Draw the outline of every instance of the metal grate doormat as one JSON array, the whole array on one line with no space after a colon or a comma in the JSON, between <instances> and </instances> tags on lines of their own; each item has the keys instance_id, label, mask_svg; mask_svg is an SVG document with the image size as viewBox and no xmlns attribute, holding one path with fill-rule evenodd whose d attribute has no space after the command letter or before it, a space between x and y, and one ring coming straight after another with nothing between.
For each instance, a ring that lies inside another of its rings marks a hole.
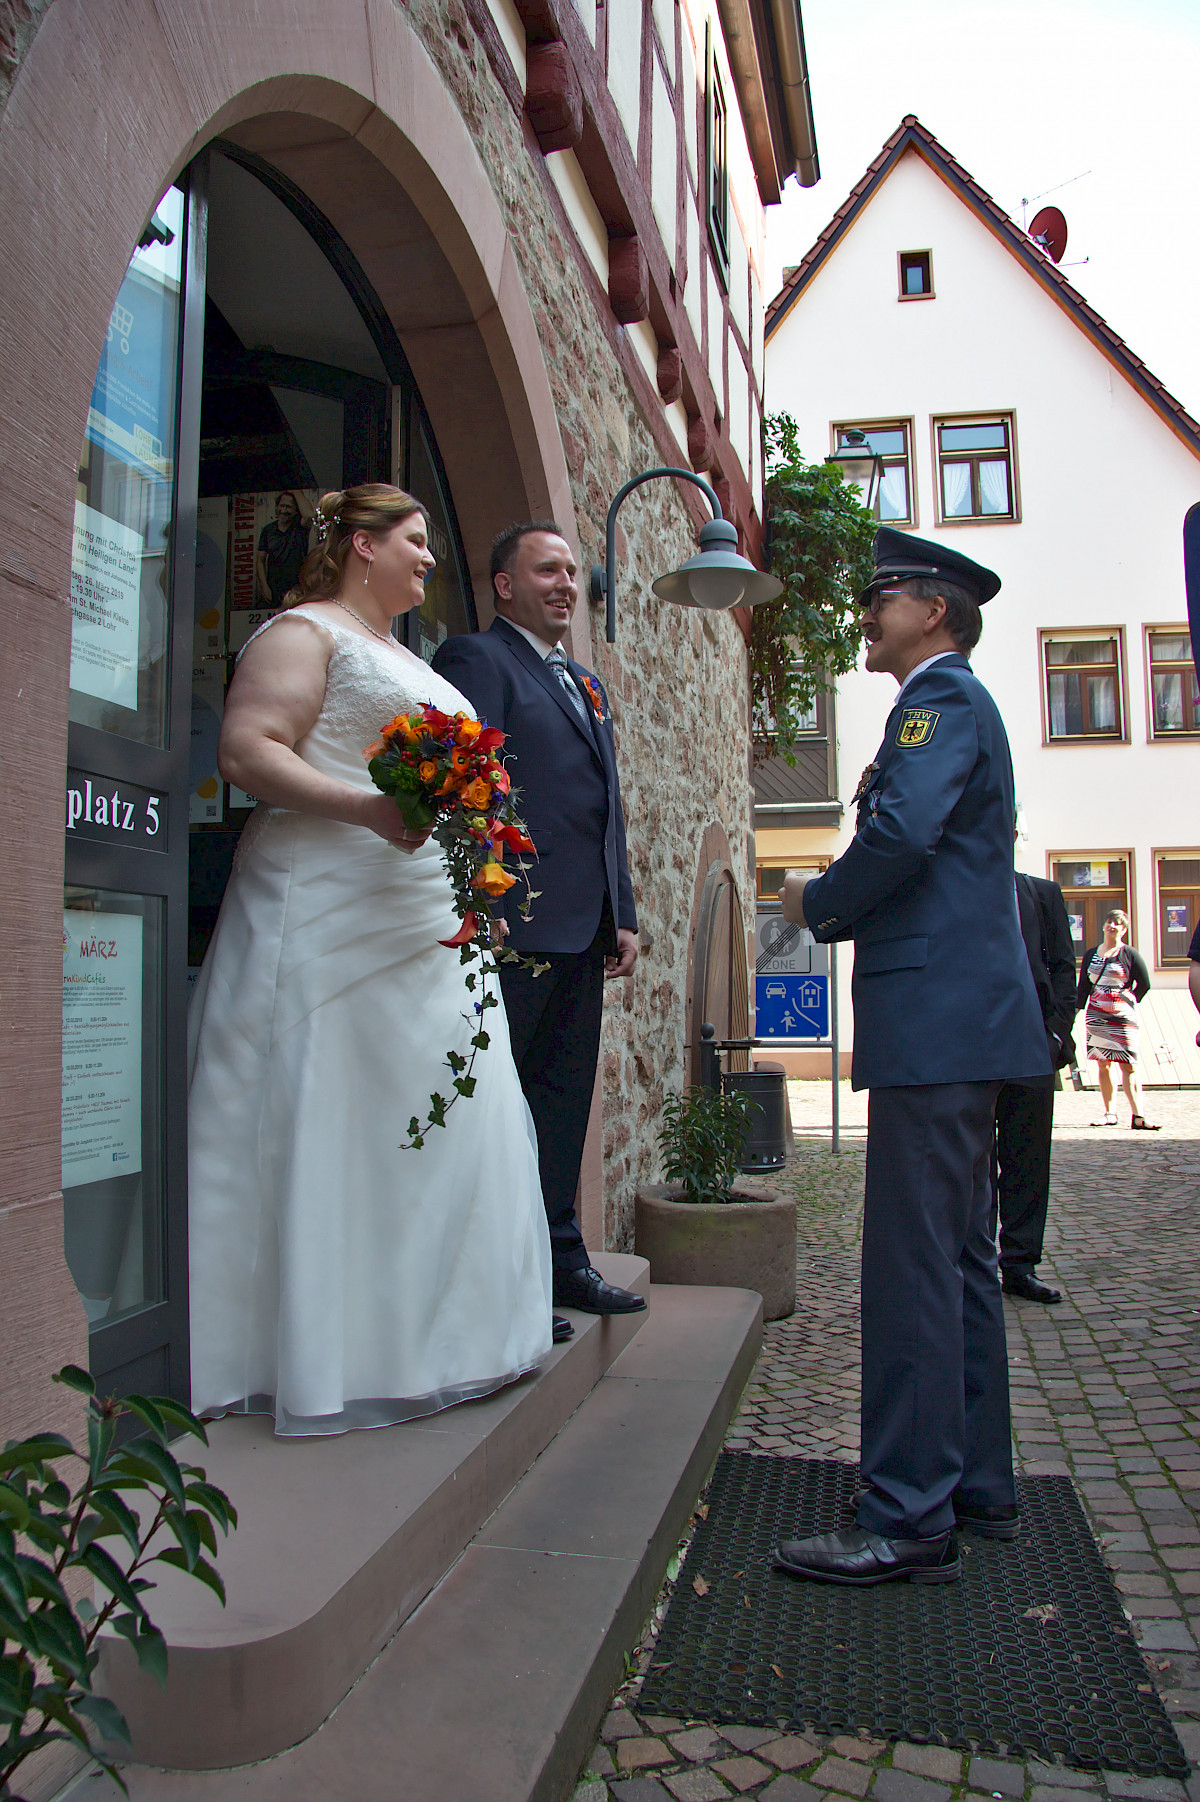
<instances>
[{"instance_id":1,"label":"metal grate doormat","mask_svg":"<svg viewBox=\"0 0 1200 1802\"><path fill-rule=\"evenodd\" d=\"M933 1586L893 1583L859 1590L799 1580L771 1569L772 1548L781 1540L847 1527L858 1471L845 1463L722 1453L708 1493L708 1515L697 1528L641 1690L639 1708L649 1713L828 1733L852 1731L1079 1766L1185 1777L1188 1762L1155 1690L1071 1483L1064 1477L1025 1478L1019 1486L1023 1530L1015 1543L962 1534L963 1574L957 1583Z\"/></svg>"}]
</instances>

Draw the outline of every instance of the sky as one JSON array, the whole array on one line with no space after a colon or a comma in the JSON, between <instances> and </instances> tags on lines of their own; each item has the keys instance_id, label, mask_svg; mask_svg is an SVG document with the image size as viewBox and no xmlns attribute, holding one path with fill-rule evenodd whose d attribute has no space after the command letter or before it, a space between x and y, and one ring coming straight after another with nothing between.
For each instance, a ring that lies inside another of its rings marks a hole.
<instances>
[{"instance_id":1,"label":"sky","mask_svg":"<svg viewBox=\"0 0 1200 1802\"><path fill-rule=\"evenodd\" d=\"M1063 273L1195 417L1200 411L1200 0L871 0L801 0L822 181L808 191L789 181L782 204L768 212L767 292L777 293L783 268L800 260L907 113L914 113L976 180L1020 224L1023 198L1061 208L1069 226Z\"/></svg>"}]
</instances>

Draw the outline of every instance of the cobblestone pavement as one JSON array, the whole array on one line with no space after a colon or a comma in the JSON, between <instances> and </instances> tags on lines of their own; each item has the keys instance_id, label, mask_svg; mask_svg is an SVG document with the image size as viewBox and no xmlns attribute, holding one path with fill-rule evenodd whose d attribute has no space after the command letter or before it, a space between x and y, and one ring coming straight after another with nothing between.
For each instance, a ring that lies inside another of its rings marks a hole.
<instances>
[{"instance_id":1,"label":"cobblestone pavement","mask_svg":"<svg viewBox=\"0 0 1200 1802\"><path fill-rule=\"evenodd\" d=\"M994 1802L1200 1802L1200 1269L1200 1093L1156 1090L1146 1095L1147 1117L1162 1124L1155 1136L1090 1126L1100 1111L1095 1093L1058 1095L1050 1222L1040 1275L1064 1291L1059 1306L1006 1302L1016 1454L1023 1471L1073 1476L1142 1645L1150 1678L1162 1692L1194 1771L1188 1784L963 1755L945 1748L773 1732L640 1714L636 1691L670 1592L667 1586L574 1794L573 1802L717 1802L732 1795L772 1802ZM858 1448L858 1249L865 1142L865 1095L853 1096L843 1082L841 1155L829 1153L827 1084L790 1084L797 1145L788 1173L799 1197L799 1307L792 1319L767 1326L762 1354L726 1442L731 1450L856 1460Z\"/></svg>"}]
</instances>

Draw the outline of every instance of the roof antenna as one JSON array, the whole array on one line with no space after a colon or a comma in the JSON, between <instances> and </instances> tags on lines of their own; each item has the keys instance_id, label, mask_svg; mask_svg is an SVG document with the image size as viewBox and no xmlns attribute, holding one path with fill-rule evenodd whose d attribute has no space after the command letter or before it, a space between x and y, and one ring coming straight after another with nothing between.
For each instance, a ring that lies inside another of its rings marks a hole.
<instances>
[{"instance_id":1,"label":"roof antenna","mask_svg":"<svg viewBox=\"0 0 1200 1802\"><path fill-rule=\"evenodd\" d=\"M1090 169L1078 174L1032 197L1022 197L1021 201L1022 211L1022 229L1027 230L1027 208L1036 201L1045 198L1050 194L1060 191L1064 187L1069 185L1093 173Z\"/></svg>"}]
</instances>

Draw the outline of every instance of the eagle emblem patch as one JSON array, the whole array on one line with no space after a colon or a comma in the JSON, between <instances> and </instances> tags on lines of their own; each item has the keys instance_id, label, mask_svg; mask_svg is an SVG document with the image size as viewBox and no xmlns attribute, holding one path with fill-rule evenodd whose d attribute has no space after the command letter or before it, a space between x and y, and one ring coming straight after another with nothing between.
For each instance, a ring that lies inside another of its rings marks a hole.
<instances>
[{"instance_id":1,"label":"eagle emblem patch","mask_svg":"<svg viewBox=\"0 0 1200 1802\"><path fill-rule=\"evenodd\" d=\"M916 708L908 708L903 711L895 742L900 747L916 747L927 743L932 736L940 715L939 711Z\"/></svg>"}]
</instances>

